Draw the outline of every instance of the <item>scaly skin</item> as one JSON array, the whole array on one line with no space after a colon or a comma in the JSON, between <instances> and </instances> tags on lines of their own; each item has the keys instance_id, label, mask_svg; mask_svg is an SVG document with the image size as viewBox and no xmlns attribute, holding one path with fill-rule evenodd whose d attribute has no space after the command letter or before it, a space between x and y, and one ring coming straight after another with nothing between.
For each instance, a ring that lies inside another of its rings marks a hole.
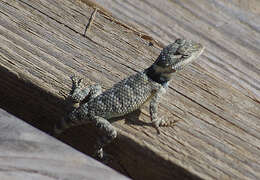
<instances>
[{"instance_id":1,"label":"scaly skin","mask_svg":"<svg viewBox=\"0 0 260 180\"><path fill-rule=\"evenodd\" d=\"M70 98L75 102L80 103L80 106L76 108L55 127L55 133L57 134L72 126L88 123L94 123L101 131L105 132L105 136L100 138L97 144L96 156L101 159L103 158L103 146L111 142L117 135L116 129L110 124L109 119L115 117L119 117L125 115L138 109L146 102L150 99L150 114L153 126L159 131L159 126L168 126L172 123L158 117L158 105L160 97L165 93L173 73L182 69L193 61L202 54L204 48L201 44L183 39L177 39L175 42L169 45L162 50L159 56L153 65L143 71L133 75L117 83L109 89L102 93L100 85L91 85L84 89L80 89L80 81L73 79L73 89ZM83 103L83 100L88 96L88 101Z\"/></svg>"}]
</instances>

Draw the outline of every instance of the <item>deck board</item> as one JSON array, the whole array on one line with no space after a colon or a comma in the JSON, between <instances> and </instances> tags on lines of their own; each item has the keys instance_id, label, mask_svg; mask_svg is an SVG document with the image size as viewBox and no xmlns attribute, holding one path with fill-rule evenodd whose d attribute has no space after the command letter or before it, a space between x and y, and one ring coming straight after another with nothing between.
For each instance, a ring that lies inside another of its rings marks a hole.
<instances>
[{"instance_id":1,"label":"deck board","mask_svg":"<svg viewBox=\"0 0 260 180\"><path fill-rule=\"evenodd\" d=\"M225 6L220 10L221 4L214 4L206 0L194 5L191 1L164 1L160 4L154 5L155 1L135 1L122 4L118 1L111 1L110 5L98 1L94 3L69 0L59 1L54 0L16 1L0 1L0 92L2 96L0 106L28 122L43 131L50 132L54 124L65 115L65 103L61 91L70 92L71 82L69 76L74 75L84 78L85 85L99 83L104 90L114 83L136 72L144 69L153 63L163 46L179 37L185 37L199 41L206 46L206 51L199 59L184 70L174 76L174 80L170 83L169 90L160 105L160 113L171 119L180 120L175 127L163 128L158 136L155 129L146 125L150 120L147 105L142 110L139 119L133 114L121 120L113 122L119 132L119 138L105 149L116 159L109 165L134 179L170 179L174 178L189 179L258 179L260 175L260 138L259 127L260 108L258 95L259 87L259 63L258 59L259 51L258 40L259 32L250 15L256 13L248 11L248 25L225 9L238 8L234 6ZM94 128L90 126L84 126L71 129L64 133L59 139L87 154L92 155L96 134ZM92 26L86 37L82 36L94 7L99 8ZM244 32L240 34L235 31Z\"/></svg>"},{"instance_id":2,"label":"deck board","mask_svg":"<svg viewBox=\"0 0 260 180\"><path fill-rule=\"evenodd\" d=\"M136 0L132 1L122 2L118 0L95 0L94 2L106 8L114 17L137 27L165 45L171 42L178 37L185 37L200 41L207 47L200 65L216 76L224 80L228 83L242 92L259 100L260 96L260 40L260 2L255 0L244 1L208 0L202 0L194 1L190 0L180 1L176 0L168 1L163 1L149 0L140 1Z\"/></svg>"},{"instance_id":3,"label":"deck board","mask_svg":"<svg viewBox=\"0 0 260 180\"><path fill-rule=\"evenodd\" d=\"M62 179L73 179L77 180L88 179L128 179L114 171L110 168L64 144L51 137L35 128L32 127L26 123L1 109L0 110L0 136L1 140L0 147L0 175L1 179L15 180L24 179L37 179L41 180Z\"/></svg>"}]
</instances>

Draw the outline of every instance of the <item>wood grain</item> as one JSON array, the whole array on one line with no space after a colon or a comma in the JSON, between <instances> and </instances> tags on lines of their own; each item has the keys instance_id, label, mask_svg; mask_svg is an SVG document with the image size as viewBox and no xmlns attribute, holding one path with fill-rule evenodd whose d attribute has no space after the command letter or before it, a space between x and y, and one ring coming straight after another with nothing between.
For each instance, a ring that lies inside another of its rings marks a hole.
<instances>
[{"instance_id":1,"label":"wood grain","mask_svg":"<svg viewBox=\"0 0 260 180\"><path fill-rule=\"evenodd\" d=\"M230 1L224 0L197 0L199 1L187 0L182 1L176 0L166 1L148 0L141 1L137 0L123 2L119 0L94 0L94 2L106 8L116 18L129 23L148 34L156 40L161 42L165 45L179 37L185 37L200 41L207 47L200 65L219 78L224 80L231 85L250 97L260 99L260 32L260 2L256 0L242 1L234 0Z\"/></svg>"},{"instance_id":2,"label":"wood grain","mask_svg":"<svg viewBox=\"0 0 260 180\"><path fill-rule=\"evenodd\" d=\"M55 179L72 179L76 180L89 179L107 179L128 179L89 157L88 157L72 148L58 141L44 133L32 127L26 123L1 109L0 110L0 139L1 137L0 146L0 175L1 179L15 180L26 179L52 180Z\"/></svg>"},{"instance_id":3,"label":"wood grain","mask_svg":"<svg viewBox=\"0 0 260 180\"><path fill-rule=\"evenodd\" d=\"M239 72L243 72L248 75L246 80L251 83L256 80L255 86L258 86L257 78L259 74L257 57L258 49L251 41L250 36L244 40L245 34L241 35L241 40L231 39L224 33L227 29L216 28L210 21L222 22L229 19L229 25L234 23L236 28L244 32L245 25L237 25L237 20L232 16L227 17L222 14L215 14L212 8L212 14L195 16L190 7L197 8L196 12L201 13L211 4L207 1L195 5L188 0L181 4L173 1L162 1L162 4L152 5L153 1L141 1L137 4L123 4L128 9L140 11L144 8L148 12L147 6L155 8L152 12L156 15L160 13L164 14L165 22L160 20L157 25L145 24L152 21L147 19L137 27L130 25L133 21L129 19L121 23L116 17L109 17L116 12L104 5L104 12L101 7L97 12L91 28L86 37L82 36L86 25L93 10L94 5L71 0L11 1L0 1L0 40L1 44L0 53L0 85L1 101L0 106L21 117L35 126L45 131L50 131L56 121L62 118L65 112L65 103L60 91L69 92L71 85L69 76L74 74L83 78L86 84L100 83L104 89L109 87L114 83L150 65L158 55L161 49L160 44L167 44L167 40L156 41L162 36L167 36L172 41L177 37L187 37L201 42L208 48L201 58L186 69L176 75L160 105L160 113L166 116L180 121L174 128L162 128L162 135L157 135L155 129L146 124L150 121L147 106L143 109L138 121L134 113L126 117L127 121L113 121L119 132L119 138L105 149L114 156L114 160L110 165L114 168L135 179L178 179L258 179L260 175L260 140L259 125L260 110L259 99L251 92L249 83L245 86L237 79L244 78ZM96 133L90 125L69 130L62 135L60 139L87 154L92 153ZM229 67L224 60L231 59L236 76L232 76L244 88L234 89L231 74L225 72ZM158 25L161 29L162 34L145 33L144 29L158 30ZM138 20L148 16L136 13L134 17ZM170 21L176 22L178 26L165 25ZM159 43L154 46L149 46L152 40ZM225 82L221 77L221 73L227 77ZM172 18L167 17L170 12ZM247 45L241 45L246 41ZM246 66L234 66L241 64ZM127 14L129 10L123 11ZM257 37L258 32L254 31Z\"/></svg>"}]
</instances>

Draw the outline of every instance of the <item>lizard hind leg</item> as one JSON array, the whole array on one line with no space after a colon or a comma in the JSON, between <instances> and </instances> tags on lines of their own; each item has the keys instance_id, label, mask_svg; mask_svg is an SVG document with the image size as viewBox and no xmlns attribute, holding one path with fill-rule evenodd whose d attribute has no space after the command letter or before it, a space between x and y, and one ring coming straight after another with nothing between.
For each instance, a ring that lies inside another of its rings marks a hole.
<instances>
[{"instance_id":1,"label":"lizard hind leg","mask_svg":"<svg viewBox=\"0 0 260 180\"><path fill-rule=\"evenodd\" d=\"M112 126L110 122L107 120L103 118L98 116L94 116L92 120L94 121L92 122L96 124L95 125L101 132L105 134L105 135L99 138L97 144L95 148L96 148L95 156L100 159L104 159L103 147L113 141L117 136L117 132L114 126Z\"/></svg>"}]
</instances>

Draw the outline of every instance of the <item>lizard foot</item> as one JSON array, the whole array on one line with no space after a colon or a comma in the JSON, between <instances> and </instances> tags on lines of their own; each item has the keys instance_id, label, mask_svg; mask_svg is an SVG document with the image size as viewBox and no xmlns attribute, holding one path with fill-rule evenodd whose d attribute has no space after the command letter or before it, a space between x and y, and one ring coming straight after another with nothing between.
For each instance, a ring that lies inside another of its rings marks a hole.
<instances>
[{"instance_id":1,"label":"lizard foot","mask_svg":"<svg viewBox=\"0 0 260 180\"><path fill-rule=\"evenodd\" d=\"M113 159L113 156L104 152L103 153L103 148L98 149L94 154L94 156L98 161L99 159L102 163L107 164L111 163Z\"/></svg>"},{"instance_id":2,"label":"lizard foot","mask_svg":"<svg viewBox=\"0 0 260 180\"><path fill-rule=\"evenodd\" d=\"M172 126L171 127L175 126L178 121L178 120L169 121L168 118L162 117L158 119L157 120L153 122L152 121L153 125L157 131L158 134L160 134L159 126L160 127L168 127Z\"/></svg>"}]
</instances>

